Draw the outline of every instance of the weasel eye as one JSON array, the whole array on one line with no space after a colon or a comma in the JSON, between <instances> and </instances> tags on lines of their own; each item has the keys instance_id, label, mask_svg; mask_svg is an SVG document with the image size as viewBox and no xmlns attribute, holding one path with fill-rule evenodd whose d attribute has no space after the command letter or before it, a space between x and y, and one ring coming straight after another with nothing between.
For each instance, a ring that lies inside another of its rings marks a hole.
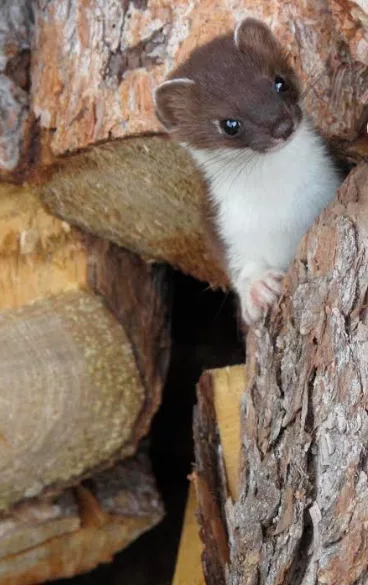
<instances>
[{"instance_id":1,"label":"weasel eye","mask_svg":"<svg viewBox=\"0 0 368 585\"><path fill-rule=\"evenodd\" d=\"M275 76L274 84L275 90L279 93L283 93L289 90L289 86L285 79L282 77L278 75Z\"/></svg>"},{"instance_id":2,"label":"weasel eye","mask_svg":"<svg viewBox=\"0 0 368 585\"><path fill-rule=\"evenodd\" d=\"M228 119L220 121L220 127L223 132L229 136L233 137L239 133L241 128L241 122L237 120L231 119Z\"/></svg>"}]
</instances>

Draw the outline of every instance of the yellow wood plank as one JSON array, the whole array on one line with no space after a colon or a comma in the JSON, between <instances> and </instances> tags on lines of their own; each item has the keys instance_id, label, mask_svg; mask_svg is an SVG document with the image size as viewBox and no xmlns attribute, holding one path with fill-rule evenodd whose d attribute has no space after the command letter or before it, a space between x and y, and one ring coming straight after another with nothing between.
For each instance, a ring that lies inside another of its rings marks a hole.
<instances>
[{"instance_id":1,"label":"yellow wood plank","mask_svg":"<svg viewBox=\"0 0 368 585\"><path fill-rule=\"evenodd\" d=\"M194 483L190 482L188 498L185 514L176 567L172 585L205 585L202 569L201 560L201 555L203 546L199 536L199 527L195 515L197 504L195 489Z\"/></svg>"},{"instance_id":2,"label":"yellow wood plank","mask_svg":"<svg viewBox=\"0 0 368 585\"><path fill-rule=\"evenodd\" d=\"M213 370L211 372L213 378L214 396L214 401L222 448L230 495L234 502L238 497L238 475L240 444L240 405L246 382L246 373L244 365L240 365Z\"/></svg>"},{"instance_id":3,"label":"yellow wood plank","mask_svg":"<svg viewBox=\"0 0 368 585\"><path fill-rule=\"evenodd\" d=\"M223 452L225 468L231 497L236 501L238 490L238 473L240 446L240 405L246 382L246 376L245 365L210 370L210 374L212 378L214 393L214 402ZM195 511L197 507L197 502L194 483L191 483L188 497L175 573L172 585L205 585L201 563L201 557L203 546L199 536L199 528L195 516Z\"/></svg>"}]
</instances>

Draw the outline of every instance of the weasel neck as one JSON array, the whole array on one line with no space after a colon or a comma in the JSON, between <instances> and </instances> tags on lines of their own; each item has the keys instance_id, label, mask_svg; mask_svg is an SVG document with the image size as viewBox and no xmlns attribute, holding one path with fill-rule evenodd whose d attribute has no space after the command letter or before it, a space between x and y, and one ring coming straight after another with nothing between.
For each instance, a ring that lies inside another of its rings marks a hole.
<instances>
[{"instance_id":1,"label":"weasel neck","mask_svg":"<svg viewBox=\"0 0 368 585\"><path fill-rule=\"evenodd\" d=\"M322 141L307 122L303 121L290 140L283 147L264 153L260 153L246 149L220 148L211 150L194 148L186 144L185 146L190 152L209 184L211 197L219 203L236 192L242 191L247 199L256 197L258 201L267 200L271 193L274 201L278 196L283 197L301 185L305 185L326 163L327 156Z\"/></svg>"}]
</instances>

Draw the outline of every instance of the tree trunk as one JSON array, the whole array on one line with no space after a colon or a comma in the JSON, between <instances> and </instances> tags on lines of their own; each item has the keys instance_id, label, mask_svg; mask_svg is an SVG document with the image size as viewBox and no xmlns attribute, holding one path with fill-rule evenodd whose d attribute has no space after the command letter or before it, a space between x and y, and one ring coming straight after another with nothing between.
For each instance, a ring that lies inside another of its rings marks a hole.
<instances>
[{"instance_id":1,"label":"tree trunk","mask_svg":"<svg viewBox=\"0 0 368 585\"><path fill-rule=\"evenodd\" d=\"M366 102L367 81L365 75L368 64L368 37L364 4L358 0L320 0L308 5L301 0L290 3L278 0L271 3L261 0L195 0L189 4L164 0L123 1L75 0L62 3L56 1L37 3L31 74L32 78L32 109L39 122L44 141L48 142L52 157L89 146L101 140L157 132L160 126L155 116L151 94L154 86L164 78L170 68L187 57L193 48L233 28L238 19L250 14L271 23L296 66L301 80L306 87L314 86L306 97L306 104L312 116L328 137L353 140L359 131Z\"/></svg>"},{"instance_id":2,"label":"tree trunk","mask_svg":"<svg viewBox=\"0 0 368 585\"><path fill-rule=\"evenodd\" d=\"M367 583L368 559L368 478L367 455L368 433L368 325L366 308L368 284L367 244L368 166L363 164L354 170L339 191L337 201L326 210L303 240L287 276L283 297L260 328L249 332L247 340L247 383L242 402L241 454L238 499L232 502L223 469L221 442L216 427L213 386L209 377L202 378L199 388L199 405L195 422L199 492L203 498L200 515L205 546L204 563L207 584L256 585L308 585L327 584L362 585ZM210 437L205 453L203 449L203 437Z\"/></svg>"}]
</instances>

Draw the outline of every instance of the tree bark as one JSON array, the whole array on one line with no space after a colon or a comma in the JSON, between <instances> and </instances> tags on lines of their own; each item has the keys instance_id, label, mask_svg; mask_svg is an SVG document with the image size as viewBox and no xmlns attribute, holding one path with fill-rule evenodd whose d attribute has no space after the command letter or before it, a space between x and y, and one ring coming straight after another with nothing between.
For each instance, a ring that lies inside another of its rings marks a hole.
<instances>
[{"instance_id":1,"label":"tree bark","mask_svg":"<svg viewBox=\"0 0 368 585\"><path fill-rule=\"evenodd\" d=\"M367 16L361 3L332 0L322 0L309 5L301 1L290 4L249 0L233 3L217 0L215 9L212 0L195 0L184 12L181 3L153 2L104 2L103 14L98 0L65 2L63 10L57 2L40 3L37 8L31 72L33 83L32 107L40 127L36 165L57 163L51 178L38 170L35 175L44 186L43 193L46 202L52 212L89 231L107 238L139 254L147 260L163 261L214 286L227 287L227 278L204 243L200 217L203 188L197 172L186 154L173 143L151 136L161 130L153 112L152 91L174 65L185 58L194 47L232 28L237 20L248 13L271 23L296 68L306 91L304 100L306 108L322 132L346 158L355 162L366 157L366 111L368 91L368 35L365 23ZM85 151L61 161L59 156L81 150ZM95 146L98 142L107 140L110 144ZM75 40L70 52L70 38ZM121 141L119 137L131 138Z\"/></svg>"},{"instance_id":2,"label":"tree bark","mask_svg":"<svg viewBox=\"0 0 368 585\"><path fill-rule=\"evenodd\" d=\"M241 456L238 500L232 503L224 474L211 387L205 377L199 387L199 406L195 427L198 469L216 502L215 512L210 517L206 506L200 506L206 549L212 553L203 556L207 584L256 585L316 585L320 583L354 585L367 583L368 559L367 537L368 483L367 451L368 437L367 393L368 383L368 328L366 304L368 285L367 251L368 217L368 166L363 164L353 171L339 191L337 199L322 215L302 241L295 259L287 275L283 297L258 331L250 331L247 340L247 383L242 402ZM210 437L210 458L200 452L203 436ZM217 525L217 537L207 530ZM214 542L221 552L210 549Z\"/></svg>"},{"instance_id":3,"label":"tree bark","mask_svg":"<svg viewBox=\"0 0 368 585\"><path fill-rule=\"evenodd\" d=\"M0 48L0 178L15 176L26 170L30 156L32 137L34 132L32 112L30 106L30 51L33 29L32 0L2 0L1 5Z\"/></svg>"},{"instance_id":4,"label":"tree bark","mask_svg":"<svg viewBox=\"0 0 368 585\"><path fill-rule=\"evenodd\" d=\"M313 3L254 0L194 0L190 3L161 0L82 0L52 1L3 0L0 30L0 176L24 186L2 185L0 192L0 247L0 366L6 385L1 391L0 509L12 515L16 502L66 488L136 449L159 402L169 351L169 324L165 269L149 263L163 261L214 286L226 286L228 281L204 245L199 214L204 188L189 158L178 147L156 135L161 129L154 115L152 91L174 65L186 57L192 48L232 28L238 19L249 14L273 24L306 89L305 106L319 129L352 162L367 160L368 35L366 6L359 0L319 0ZM349 178L336 203L321 218L304 241L288 277L284 297L258 333L248 335L249 380L243 406L243 455L237 504L221 455L224 440L218 432L210 379L203 379L196 426L199 495L205 550L206 579L210 583L290 583L304 585L318 583L362 585L366 577L367 500L366 341L366 168L362 164ZM92 566L117 548L108 527L103 532L101 549L92 562L68 564L64 574ZM75 504L68 501L61 516L65 531L76 532L78 521ZM77 537L67 554L90 548L91 536ZM51 537L50 562L54 562L58 545ZM87 237L71 224L113 243ZM37 579L54 575L49 567L43 574L36 567ZM41 196L52 212L67 222L50 215L40 203ZM80 501L92 501L82 486ZM56 536L56 526L40 532Z\"/></svg>"},{"instance_id":5,"label":"tree bark","mask_svg":"<svg viewBox=\"0 0 368 585\"><path fill-rule=\"evenodd\" d=\"M308 4L301 0L286 4L281 0L270 3L263 0L194 0L190 5L164 0L127 1L121 2L93 0L59 2L55 1L37 3L32 60L32 108L53 156L83 148L98 141L159 131L160 127L155 117L151 94L153 89L179 61L185 59L193 48L233 28L238 19L250 14L271 23L290 56L306 89L313 84L313 90L306 95L306 106L314 119L328 137L353 140L360 128L367 98L368 35L366 25L367 12L363 3L356 0L321 0Z\"/></svg>"},{"instance_id":6,"label":"tree bark","mask_svg":"<svg viewBox=\"0 0 368 585\"><path fill-rule=\"evenodd\" d=\"M7 84L14 83L25 98L25 110L7 105L7 118L17 131L6 130L7 144L17 155L11 165L0 162L10 178L21 181L24 177L37 182L52 212L93 233L110 239L149 260L163 261L214 286L227 287L227 279L204 243L199 211L203 194L203 186L189 158L175 145L152 135L162 131L153 112L152 91L172 67L185 58L194 47L232 28L241 17L251 14L272 24L297 70L306 90L305 105L317 126L345 157L354 162L367 158L366 137L368 48L367 15L362 2L342 0L320 0L311 6L300 0L290 4L275 0L272 4L259 0L243 0L235 2L195 0L184 10L181 2L173 4L164 0L104 2L102 6L99 0L34 3L34 28L29 17L29 3L25 0L14 3L6 0L4 4L5 26L2 42ZM31 82L31 99L29 107L28 89L23 80L28 74ZM32 49L30 70L25 59L31 43ZM71 153L76 153L65 160L60 157ZM21 57L23 66L15 67ZM24 71L23 75L15 75L14 71Z\"/></svg>"}]
</instances>

